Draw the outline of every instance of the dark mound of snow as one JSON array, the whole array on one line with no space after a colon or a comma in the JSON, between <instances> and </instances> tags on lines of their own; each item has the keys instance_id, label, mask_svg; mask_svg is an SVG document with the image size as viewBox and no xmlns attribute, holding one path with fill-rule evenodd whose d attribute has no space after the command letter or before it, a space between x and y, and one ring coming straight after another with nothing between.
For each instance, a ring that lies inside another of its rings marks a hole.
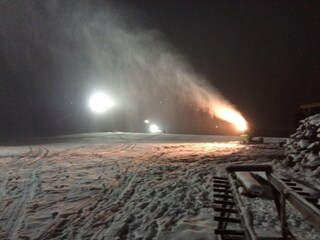
<instances>
[{"instance_id":1,"label":"dark mound of snow","mask_svg":"<svg viewBox=\"0 0 320 240\"><path fill-rule=\"evenodd\" d=\"M310 175L316 176L320 176L320 114L317 114L300 121L301 125L297 128L296 132L287 139L285 145L284 143L286 157L285 164L290 167L292 167L296 171L307 170L312 171Z\"/></svg>"}]
</instances>

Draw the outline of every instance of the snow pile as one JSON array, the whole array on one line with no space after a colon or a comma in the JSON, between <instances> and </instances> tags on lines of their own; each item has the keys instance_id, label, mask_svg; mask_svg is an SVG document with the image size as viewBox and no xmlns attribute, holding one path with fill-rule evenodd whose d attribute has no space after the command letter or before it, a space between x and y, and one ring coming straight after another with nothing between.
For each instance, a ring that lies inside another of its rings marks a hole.
<instances>
[{"instance_id":1,"label":"snow pile","mask_svg":"<svg viewBox=\"0 0 320 240\"><path fill-rule=\"evenodd\" d=\"M285 163L287 166L292 167L295 171L299 171L303 170L312 171L311 175L316 176L320 176L320 113L309 117L301 121L301 125L297 129L297 131L293 134L286 140L285 149L286 158Z\"/></svg>"}]
</instances>

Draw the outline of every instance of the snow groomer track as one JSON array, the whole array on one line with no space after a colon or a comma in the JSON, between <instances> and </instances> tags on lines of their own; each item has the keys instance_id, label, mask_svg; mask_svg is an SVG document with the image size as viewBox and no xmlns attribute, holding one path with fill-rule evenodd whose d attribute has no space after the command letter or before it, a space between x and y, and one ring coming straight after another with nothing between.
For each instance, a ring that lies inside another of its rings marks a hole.
<instances>
[{"instance_id":1,"label":"snow groomer track","mask_svg":"<svg viewBox=\"0 0 320 240\"><path fill-rule=\"evenodd\" d=\"M295 239L295 238L288 227L286 215L286 201L290 202L316 229L320 230L320 206L318 202L319 192L291 179L275 175L272 171L272 166L268 165L234 165L226 168L228 175L227 177L214 177L214 193L215 212L218 213L214 218L218 225L215 231L217 239L224 240L260 240ZM263 180L267 183L272 192L273 198L281 225L281 232L269 232L264 235L255 230L253 222L252 215L246 206L239 190L244 187L248 194L254 194L261 195L257 189L263 188L256 180L252 179L251 173L256 173L261 171L265 176Z\"/></svg>"}]
</instances>

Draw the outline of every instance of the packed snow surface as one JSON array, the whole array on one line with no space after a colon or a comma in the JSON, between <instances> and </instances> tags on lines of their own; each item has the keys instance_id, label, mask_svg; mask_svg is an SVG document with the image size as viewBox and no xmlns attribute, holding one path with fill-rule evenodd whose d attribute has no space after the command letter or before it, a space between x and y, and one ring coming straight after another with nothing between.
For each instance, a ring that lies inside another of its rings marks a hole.
<instances>
[{"instance_id":1,"label":"packed snow surface","mask_svg":"<svg viewBox=\"0 0 320 240\"><path fill-rule=\"evenodd\" d=\"M238 137L121 133L95 133L34 140L31 144L20 146L0 147L0 239L159 239L163 240L178 239L215 239L214 232L216 224L213 220L213 177L226 175L225 167L231 164L269 164L273 163L278 173L290 171L283 167L284 151L278 145L279 139L266 139L266 144L254 145L241 145ZM278 228L275 217L269 217L271 210L257 198L251 210L256 213L255 224L263 230ZM290 224L296 228L297 236L302 236L306 239L318 239L318 233L297 214L290 212ZM304 175L304 180L314 181ZM292 170L291 175L297 174Z\"/></svg>"}]
</instances>

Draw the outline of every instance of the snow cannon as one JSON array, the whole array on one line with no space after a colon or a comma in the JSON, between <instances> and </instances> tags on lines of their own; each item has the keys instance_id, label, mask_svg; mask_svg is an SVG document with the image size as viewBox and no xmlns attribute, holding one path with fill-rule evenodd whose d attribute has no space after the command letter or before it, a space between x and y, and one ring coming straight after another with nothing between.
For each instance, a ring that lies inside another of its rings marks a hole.
<instances>
[{"instance_id":1,"label":"snow cannon","mask_svg":"<svg viewBox=\"0 0 320 240\"><path fill-rule=\"evenodd\" d=\"M248 144L249 142L250 144L251 138L248 134L244 134L240 135L240 136L242 143Z\"/></svg>"},{"instance_id":2,"label":"snow cannon","mask_svg":"<svg viewBox=\"0 0 320 240\"><path fill-rule=\"evenodd\" d=\"M254 136L254 132L252 128L248 129L247 129L245 133L241 135L240 134L241 141L242 143L247 144L260 144L264 142L264 141L263 137L256 137Z\"/></svg>"}]
</instances>

